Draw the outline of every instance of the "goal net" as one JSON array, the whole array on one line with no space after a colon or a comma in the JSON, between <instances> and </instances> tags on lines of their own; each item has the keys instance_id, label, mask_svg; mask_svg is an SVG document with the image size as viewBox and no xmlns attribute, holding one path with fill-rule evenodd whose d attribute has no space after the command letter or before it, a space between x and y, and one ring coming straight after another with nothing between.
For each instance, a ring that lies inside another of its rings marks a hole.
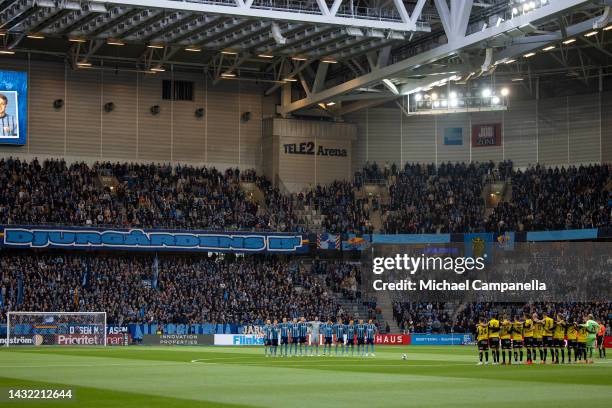
<instances>
[{"instance_id":1,"label":"goal net","mask_svg":"<svg viewBox=\"0 0 612 408\"><path fill-rule=\"evenodd\" d=\"M106 329L106 312L7 312L7 332L5 342L5 346L30 345L38 346L47 345L71 346L102 345L107 345Z\"/></svg>"}]
</instances>

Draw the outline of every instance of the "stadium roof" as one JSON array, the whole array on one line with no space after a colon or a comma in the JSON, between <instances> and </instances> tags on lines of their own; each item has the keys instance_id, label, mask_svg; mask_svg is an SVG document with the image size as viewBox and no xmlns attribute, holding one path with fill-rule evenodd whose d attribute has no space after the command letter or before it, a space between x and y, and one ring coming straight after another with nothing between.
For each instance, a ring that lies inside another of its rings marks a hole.
<instances>
[{"instance_id":1,"label":"stadium roof","mask_svg":"<svg viewBox=\"0 0 612 408\"><path fill-rule=\"evenodd\" d=\"M173 68L205 71L216 81L226 78L270 82L265 94L286 90L280 110L281 114L302 113L314 109L330 116L336 116L396 99L445 78L469 78L537 75L538 71L562 67L565 73L572 71L578 79L586 80L596 71L607 70L612 56L608 46L612 32L603 30L609 25L611 0L304 0L126 0L114 1L92 0L0 0L0 49L66 58L77 68L84 62L98 68L144 70ZM331 101L337 102L331 110L324 105Z\"/></svg>"}]
</instances>

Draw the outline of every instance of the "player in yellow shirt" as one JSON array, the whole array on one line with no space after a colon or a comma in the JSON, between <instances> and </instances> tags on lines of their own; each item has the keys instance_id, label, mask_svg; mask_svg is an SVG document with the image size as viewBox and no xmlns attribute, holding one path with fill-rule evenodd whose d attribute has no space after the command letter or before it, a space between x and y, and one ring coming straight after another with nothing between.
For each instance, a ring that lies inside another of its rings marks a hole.
<instances>
[{"instance_id":1,"label":"player in yellow shirt","mask_svg":"<svg viewBox=\"0 0 612 408\"><path fill-rule=\"evenodd\" d=\"M523 358L523 338L524 322L520 320L520 316L517 314L514 319L512 326L512 344L514 356L514 362L522 364ZM518 358L520 355L520 361Z\"/></svg>"},{"instance_id":2,"label":"player in yellow shirt","mask_svg":"<svg viewBox=\"0 0 612 408\"><path fill-rule=\"evenodd\" d=\"M488 323L488 328L489 346L492 351L493 361L493 365L497 365L499 363L500 351L499 353L500 337L500 323L495 313Z\"/></svg>"},{"instance_id":3,"label":"player in yellow shirt","mask_svg":"<svg viewBox=\"0 0 612 408\"><path fill-rule=\"evenodd\" d=\"M577 360L583 359L585 364L587 363L587 356L586 345L588 334L587 327L580 325L576 322L575 326L577 330Z\"/></svg>"},{"instance_id":4,"label":"player in yellow shirt","mask_svg":"<svg viewBox=\"0 0 612 408\"><path fill-rule=\"evenodd\" d=\"M502 357L502 365L506 365L506 349L508 356L508 364L511 364L511 337L512 323L508 320L506 315L504 315L503 320L501 324L500 337L501 341Z\"/></svg>"},{"instance_id":5,"label":"player in yellow shirt","mask_svg":"<svg viewBox=\"0 0 612 408\"><path fill-rule=\"evenodd\" d=\"M554 355L553 340L553 331L555 326L555 322L553 318L551 318L547 312L543 312L544 330L543 338L544 358L544 363L546 363L547 355L547 350L550 349L551 353L551 359L553 363L555 359Z\"/></svg>"},{"instance_id":6,"label":"player in yellow shirt","mask_svg":"<svg viewBox=\"0 0 612 408\"><path fill-rule=\"evenodd\" d=\"M572 322L568 322L567 327L567 337L568 345L567 343L568 353L568 363L572 363L571 357L571 353L573 349L574 352L574 363L577 359L577 343L578 331L576 327L576 323L575 319L572 319Z\"/></svg>"},{"instance_id":7,"label":"player in yellow shirt","mask_svg":"<svg viewBox=\"0 0 612 408\"><path fill-rule=\"evenodd\" d=\"M483 353L485 357L484 365L488 365L489 359L489 332L488 325L483 317L481 317L476 327L477 338L477 342L479 353L479 361L478 365L483 365Z\"/></svg>"},{"instance_id":8,"label":"player in yellow shirt","mask_svg":"<svg viewBox=\"0 0 612 408\"><path fill-rule=\"evenodd\" d=\"M537 313L533 313L532 318L534 325L533 347L532 354L535 361L536 357L535 352L536 347L539 351L540 360L540 364L544 364L544 358L542 346L543 346L544 321L540 319Z\"/></svg>"},{"instance_id":9,"label":"player in yellow shirt","mask_svg":"<svg viewBox=\"0 0 612 408\"><path fill-rule=\"evenodd\" d=\"M555 359L554 364L559 364L559 354L561 354L561 363L565 363L565 339L566 323L561 313L558 313L553 332L553 345L555 350L554 359Z\"/></svg>"},{"instance_id":10,"label":"player in yellow shirt","mask_svg":"<svg viewBox=\"0 0 612 408\"><path fill-rule=\"evenodd\" d=\"M523 331L524 341L524 346L526 349L526 358L527 356L526 364L530 365L533 363L532 356L533 341L534 329L534 323L527 313L524 313ZM535 358L535 347L533 350Z\"/></svg>"}]
</instances>

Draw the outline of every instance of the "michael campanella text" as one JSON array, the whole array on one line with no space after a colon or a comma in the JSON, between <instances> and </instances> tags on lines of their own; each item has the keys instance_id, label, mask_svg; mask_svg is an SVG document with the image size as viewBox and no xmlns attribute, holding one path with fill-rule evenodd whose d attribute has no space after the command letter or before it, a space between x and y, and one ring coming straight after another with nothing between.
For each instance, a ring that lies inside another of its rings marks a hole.
<instances>
[{"instance_id":1,"label":"michael campanella text","mask_svg":"<svg viewBox=\"0 0 612 408\"><path fill-rule=\"evenodd\" d=\"M485 282L481 280L467 280L460 282L449 282L445 280L440 281L436 280L422 280L414 281L407 279L394 282L385 282L376 279L373 283L373 289L379 291L383 290L402 291L495 291L499 292L514 291L546 291L546 284L537 280L532 280L528 282Z\"/></svg>"}]
</instances>

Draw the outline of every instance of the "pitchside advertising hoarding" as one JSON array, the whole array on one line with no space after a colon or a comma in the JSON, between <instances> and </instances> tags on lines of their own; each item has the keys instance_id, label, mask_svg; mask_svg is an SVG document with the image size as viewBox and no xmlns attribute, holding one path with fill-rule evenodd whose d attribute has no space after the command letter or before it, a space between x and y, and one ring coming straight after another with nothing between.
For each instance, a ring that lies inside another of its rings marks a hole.
<instances>
[{"instance_id":1,"label":"pitchside advertising hoarding","mask_svg":"<svg viewBox=\"0 0 612 408\"><path fill-rule=\"evenodd\" d=\"M38 326L27 324L19 324L14 327L10 337L8 338L9 346L32 346L55 345L63 346L82 345L104 345L104 338L99 327L94 325L73 325L63 324L47 325L44 329ZM132 337L127 326L113 326L106 326L106 344L111 346L120 345L124 346L132 343ZM0 331L0 346L5 346L7 342L6 332L6 328Z\"/></svg>"},{"instance_id":2,"label":"pitchside advertising hoarding","mask_svg":"<svg viewBox=\"0 0 612 408\"><path fill-rule=\"evenodd\" d=\"M9 346L31 346L54 345L64 346L83 345L99 346L104 344L104 340L103 336L88 334L57 334L49 336L47 335L36 334L34 335L18 335L9 337ZM123 346L131 344L131 336L127 333L123 334L107 334L107 345L114 346ZM6 345L7 340L5 336L0 339L0 346Z\"/></svg>"},{"instance_id":3,"label":"pitchside advertising hoarding","mask_svg":"<svg viewBox=\"0 0 612 408\"><path fill-rule=\"evenodd\" d=\"M375 344L384 345L411 345L411 336L406 334L379 334L375 336Z\"/></svg>"},{"instance_id":4,"label":"pitchside advertising hoarding","mask_svg":"<svg viewBox=\"0 0 612 408\"><path fill-rule=\"evenodd\" d=\"M214 344L221 346L264 346L264 338L262 335L254 334L218 334L214 336ZM411 336L406 334L378 334L375 338L375 344L384 345L411 345ZM323 336L320 335L318 340L320 345L323 345ZM313 339L309 335L308 342L310 345L313 341ZM334 341L338 340L334 336Z\"/></svg>"},{"instance_id":5,"label":"pitchside advertising hoarding","mask_svg":"<svg viewBox=\"0 0 612 408\"><path fill-rule=\"evenodd\" d=\"M254 334L214 334L214 345L225 346L264 346L264 337L260 335Z\"/></svg>"},{"instance_id":6,"label":"pitchside advertising hoarding","mask_svg":"<svg viewBox=\"0 0 612 408\"><path fill-rule=\"evenodd\" d=\"M432 334L378 334L375 338L375 344L380 345L396 346L419 345L461 345L472 344L474 338L469 334L442 335ZM226 334L214 335L214 344L221 346L264 346L264 338L260 335ZM319 335L319 344L323 346L323 338ZM309 344L313 340L309 338Z\"/></svg>"},{"instance_id":7,"label":"pitchside advertising hoarding","mask_svg":"<svg viewBox=\"0 0 612 408\"><path fill-rule=\"evenodd\" d=\"M473 344L473 338L471 334L415 334L410 335L412 345L466 345Z\"/></svg>"},{"instance_id":8,"label":"pitchside advertising hoarding","mask_svg":"<svg viewBox=\"0 0 612 408\"><path fill-rule=\"evenodd\" d=\"M213 335L193 334L162 334L158 335L152 334L143 335L142 342L143 345L163 346L208 346L214 344L214 340Z\"/></svg>"}]
</instances>

